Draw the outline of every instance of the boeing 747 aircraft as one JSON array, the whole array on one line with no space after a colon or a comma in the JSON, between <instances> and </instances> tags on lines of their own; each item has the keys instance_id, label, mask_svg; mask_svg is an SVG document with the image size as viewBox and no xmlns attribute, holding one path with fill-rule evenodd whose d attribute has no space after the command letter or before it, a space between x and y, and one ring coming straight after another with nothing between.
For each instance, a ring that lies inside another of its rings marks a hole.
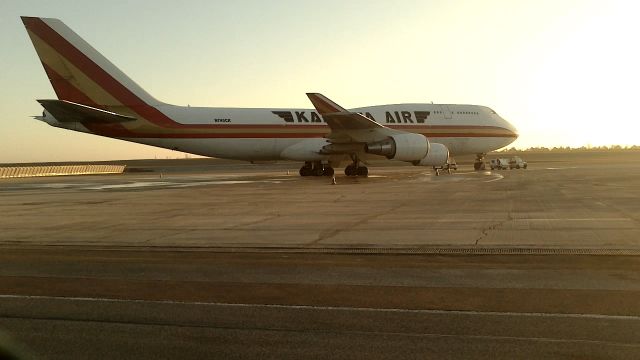
<instances>
[{"instance_id":1,"label":"boeing 747 aircraft","mask_svg":"<svg viewBox=\"0 0 640 360\"><path fill-rule=\"evenodd\" d=\"M301 176L332 176L341 163L348 163L344 171L347 176L368 176L366 161L374 158L404 161L415 165L439 167L446 164L451 155L476 154L475 170L484 169L484 154L512 143L518 136L515 128L489 107L474 105L406 104L372 106L347 110L319 93L307 93L315 109L265 108L182 107L164 103L151 96L62 22L52 18L21 17L58 99L37 100L44 108L43 115L36 118L56 127L212 157L252 161L289 160L304 162L300 170Z\"/></svg>"}]
</instances>

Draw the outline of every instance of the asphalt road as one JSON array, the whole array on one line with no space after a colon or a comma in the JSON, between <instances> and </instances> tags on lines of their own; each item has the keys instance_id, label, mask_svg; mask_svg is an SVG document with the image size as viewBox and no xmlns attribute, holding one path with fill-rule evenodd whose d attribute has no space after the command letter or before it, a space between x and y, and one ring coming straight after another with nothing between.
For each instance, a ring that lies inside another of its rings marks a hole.
<instances>
[{"instance_id":1,"label":"asphalt road","mask_svg":"<svg viewBox=\"0 0 640 360\"><path fill-rule=\"evenodd\" d=\"M351 255L195 252L191 251L72 250L49 249L3 250L0 290L0 325L15 341L28 347L38 357L55 359L70 358L344 358L383 359L390 358L591 358L634 359L640 355L640 258L617 256L450 256L419 255Z\"/></svg>"}]
</instances>

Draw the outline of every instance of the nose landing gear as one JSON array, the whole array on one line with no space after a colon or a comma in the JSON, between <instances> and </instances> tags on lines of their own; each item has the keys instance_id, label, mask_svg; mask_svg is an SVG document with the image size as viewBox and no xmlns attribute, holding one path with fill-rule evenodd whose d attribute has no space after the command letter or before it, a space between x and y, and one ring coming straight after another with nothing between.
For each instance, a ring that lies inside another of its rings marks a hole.
<instances>
[{"instance_id":1,"label":"nose landing gear","mask_svg":"<svg viewBox=\"0 0 640 360\"><path fill-rule=\"evenodd\" d=\"M480 154L476 154L476 158L474 164L474 170L478 171L485 170L485 161L484 163L485 155L487 154L481 153Z\"/></svg>"}]
</instances>

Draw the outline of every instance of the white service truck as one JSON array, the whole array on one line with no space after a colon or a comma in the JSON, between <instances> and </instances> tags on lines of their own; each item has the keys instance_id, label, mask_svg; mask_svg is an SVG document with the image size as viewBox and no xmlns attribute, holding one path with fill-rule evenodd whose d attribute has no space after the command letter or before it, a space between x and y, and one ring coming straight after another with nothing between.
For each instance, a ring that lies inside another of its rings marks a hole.
<instances>
[{"instance_id":1,"label":"white service truck","mask_svg":"<svg viewBox=\"0 0 640 360\"><path fill-rule=\"evenodd\" d=\"M509 168L509 160L506 158L497 158L495 159L491 159L490 162L490 166L491 170L499 169L500 170L505 170Z\"/></svg>"}]
</instances>

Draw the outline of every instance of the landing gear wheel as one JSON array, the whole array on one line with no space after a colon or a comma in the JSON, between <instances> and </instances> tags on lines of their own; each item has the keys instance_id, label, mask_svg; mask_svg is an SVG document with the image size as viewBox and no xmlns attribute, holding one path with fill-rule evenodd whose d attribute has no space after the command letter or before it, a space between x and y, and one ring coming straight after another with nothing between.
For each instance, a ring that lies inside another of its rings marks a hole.
<instances>
[{"instance_id":1,"label":"landing gear wheel","mask_svg":"<svg viewBox=\"0 0 640 360\"><path fill-rule=\"evenodd\" d=\"M324 167L323 176L327 176L329 177L333 176L335 172L333 168L329 166L326 166Z\"/></svg>"},{"instance_id":2,"label":"landing gear wheel","mask_svg":"<svg viewBox=\"0 0 640 360\"><path fill-rule=\"evenodd\" d=\"M313 175L313 167L311 163L305 163L305 165L300 168L299 172L300 176L302 176L304 177Z\"/></svg>"},{"instance_id":3,"label":"landing gear wheel","mask_svg":"<svg viewBox=\"0 0 640 360\"><path fill-rule=\"evenodd\" d=\"M357 167L357 171L356 172L358 176L367 177L368 175L368 168L364 166L359 166L361 167Z\"/></svg>"},{"instance_id":4,"label":"landing gear wheel","mask_svg":"<svg viewBox=\"0 0 640 360\"><path fill-rule=\"evenodd\" d=\"M476 171L485 170L485 161L484 163L485 154L481 153L480 154L476 154L476 158L474 164L474 170Z\"/></svg>"},{"instance_id":5,"label":"landing gear wheel","mask_svg":"<svg viewBox=\"0 0 640 360\"><path fill-rule=\"evenodd\" d=\"M345 167L344 173L345 171L345 175L350 176L356 176L357 174L357 167L354 165L356 164L352 164Z\"/></svg>"},{"instance_id":6,"label":"landing gear wheel","mask_svg":"<svg viewBox=\"0 0 640 360\"><path fill-rule=\"evenodd\" d=\"M367 177L368 175L368 168L364 166L356 166L355 164L351 164L346 167L344 171L345 171L345 175L350 176L358 176Z\"/></svg>"},{"instance_id":7,"label":"landing gear wheel","mask_svg":"<svg viewBox=\"0 0 640 360\"><path fill-rule=\"evenodd\" d=\"M358 158L357 154L353 154L352 153L351 158L353 162L344 169L345 174L348 176L358 176L367 177L368 175L368 168L365 166L359 164L361 163Z\"/></svg>"},{"instance_id":8,"label":"landing gear wheel","mask_svg":"<svg viewBox=\"0 0 640 360\"><path fill-rule=\"evenodd\" d=\"M322 176L324 173L324 167L322 163L320 162L315 162L313 165L312 175L315 176Z\"/></svg>"}]
</instances>

